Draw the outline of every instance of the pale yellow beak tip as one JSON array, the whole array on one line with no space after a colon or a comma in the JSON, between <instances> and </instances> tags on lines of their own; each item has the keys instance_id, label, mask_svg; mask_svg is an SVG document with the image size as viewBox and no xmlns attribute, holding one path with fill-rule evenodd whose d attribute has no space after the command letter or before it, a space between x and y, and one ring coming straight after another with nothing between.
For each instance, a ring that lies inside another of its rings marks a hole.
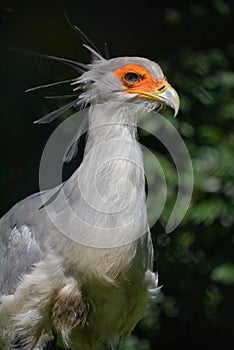
<instances>
[{"instance_id":1,"label":"pale yellow beak tip","mask_svg":"<svg viewBox=\"0 0 234 350\"><path fill-rule=\"evenodd\" d=\"M177 94L178 99L175 99L174 102L174 109L173 107L174 111L174 117L176 117L179 111L180 105L180 101L178 96Z\"/></svg>"},{"instance_id":2,"label":"pale yellow beak tip","mask_svg":"<svg viewBox=\"0 0 234 350\"><path fill-rule=\"evenodd\" d=\"M165 103L167 105L171 107L174 111L174 117L176 117L179 111L180 106L180 102L179 97L175 89L173 88L169 85L166 89L166 90L161 93L157 94L158 99Z\"/></svg>"}]
</instances>

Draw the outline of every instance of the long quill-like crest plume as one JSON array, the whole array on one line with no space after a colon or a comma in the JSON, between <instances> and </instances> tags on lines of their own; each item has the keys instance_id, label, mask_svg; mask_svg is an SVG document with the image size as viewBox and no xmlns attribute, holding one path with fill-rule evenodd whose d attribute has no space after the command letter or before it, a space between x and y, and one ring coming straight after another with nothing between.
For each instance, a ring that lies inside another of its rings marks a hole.
<instances>
[{"instance_id":1,"label":"long quill-like crest plume","mask_svg":"<svg viewBox=\"0 0 234 350\"><path fill-rule=\"evenodd\" d=\"M78 86L73 89L74 93L73 95L53 96L45 96L46 98L51 99L61 99L74 98L73 100L61 107L48 113L34 122L36 124L46 124L51 122L55 120L61 116L66 111L71 108L81 108L87 106L87 99L83 100L82 97L76 92L81 88ZM26 54L48 59L56 61L69 66L78 72L82 74L86 71L90 70L91 65L88 65L65 58L58 57L44 54L37 53L32 51L24 50L20 50L21 52ZM105 60L100 52L94 44L80 28L72 24L65 11L65 17L67 21L76 33L80 36L83 41L83 46L91 53L92 57L92 62L97 62ZM84 119L79 127L75 136L71 141L67 151L64 157L64 161L67 162L71 161L76 154L77 153L79 140L81 136L87 128L87 121L88 120ZM30 92L41 89L48 88L62 84L70 83L79 84L79 78L73 78L71 79L49 83L27 89L25 92ZM106 41L104 47L104 55L107 60L109 57L109 53Z\"/></svg>"},{"instance_id":2,"label":"long quill-like crest plume","mask_svg":"<svg viewBox=\"0 0 234 350\"><path fill-rule=\"evenodd\" d=\"M85 65L85 64L68 59L49 55L42 54L26 50L19 50L22 52L27 54L49 59L65 64L71 67L77 71L83 73L90 69L90 65ZM102 55L94 44L82 30L71 22L67 15L65 11L65 17L67 21L74 31L79 34L82 39L84 43L83 46L92 53L92 61L98 61L104 59ZM34 123L39 124L43 124L52 122L60 116L67 110L73 107L76 107L81 104L80 98L76 97L74 100L63 106L47 114L41 118L35 121ZM26 92L29 92L44 88L55 86L61 84L76 82L79 80L75 77L74 79L70 79L62 81L50 83L42 85L27 89ZM109 54L107 46L107 43L105 43L104 50L105 57L108 58ZM59 96L58 98L67 97L65 96ZM69 96L68 94L67 98L71 97L76 95ZM74 89L78 91L78 88ZM48 95L47 98L50 98ZM51 97L52 98L56 98L56 97Z\"/></svg>"}]
</instances>

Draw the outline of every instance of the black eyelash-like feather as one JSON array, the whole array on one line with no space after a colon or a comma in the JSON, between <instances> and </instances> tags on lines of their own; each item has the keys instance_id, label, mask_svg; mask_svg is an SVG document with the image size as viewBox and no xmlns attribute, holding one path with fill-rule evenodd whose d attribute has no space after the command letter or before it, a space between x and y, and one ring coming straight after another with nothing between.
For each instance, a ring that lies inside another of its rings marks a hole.
<instances>
[{"instance_id":1,"label":"black eyelash-like feather","mask_svg":"<svg viewBox=\"0 0 234 350\"><path fill-rule=\"evenodd\" d=\"M79 35L83 42L89 46L93 49L101 56L102 56L101 52L99 51L95 45L85 33L78 27L72 23L70 19L69 19L67 14L65 10L64 14L66 19L68 23L75 32Z\"/></svg>"}]
</instances>

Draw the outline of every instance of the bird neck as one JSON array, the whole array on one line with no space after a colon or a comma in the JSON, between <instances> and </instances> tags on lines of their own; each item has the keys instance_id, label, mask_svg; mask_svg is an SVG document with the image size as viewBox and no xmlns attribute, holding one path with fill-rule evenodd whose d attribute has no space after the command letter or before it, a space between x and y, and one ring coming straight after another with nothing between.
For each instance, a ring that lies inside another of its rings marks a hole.
<instances>
[{"instance_id":1,"label":"bird neck","mask_svg":"<svg viewBox=\"0 0 234 350\"><path fill-rule=\"evenodd\" d=\"M75 202L83 222L89 222L89 230L85 231L86 243L90 234L90 244L95 244L96 240L104 246L123 244L134 240L139 237L147 231L147 220L145 200L145 186L143 160L142 152L139 144L136 139L137 127L136 113L130 104L126 106L105 103L91 107L89 114L89 128L87 141L83 160L77 172L79 188L80 194L78 203L75 197ZM91 231L90 227L96 228Z\"/></svg>"},{"instance_id":2,"label":"bird neck","mask_svg":"<svg viewBox=\"0 0 234 350\"><path fill-rule=\"evenodd\" d=\"M85 154L98 145L104 142L110 146L111 140L116 139L121 143L121 139L124 143L132 141L136 143L137 127L137 114L135 110L134 105L129 103L102 103L91 107L89 113L89 128L88 137L86 145Z\"/></svg>"},{"instance_id":3,"label":"bird neck","mask_svg":"<svg viewBox=\"0 0 234 350\"><path fill-rule=\"evenodd\" d=\"M138 114L136 106L132 104L108 103L104 103L93 106L90 110L89 119L89 128L83 163L97 182L102 182L102 191L104 186L109 192L108 196L110 201L113 192L116 196L116 183L123 182L121 186L121 191L127 191L127 188L134 186L139 193L144 197L145 193L144 167L143 162L143 157L140 145L137 140L137 118Z\"/></svg>"}]
</instances>

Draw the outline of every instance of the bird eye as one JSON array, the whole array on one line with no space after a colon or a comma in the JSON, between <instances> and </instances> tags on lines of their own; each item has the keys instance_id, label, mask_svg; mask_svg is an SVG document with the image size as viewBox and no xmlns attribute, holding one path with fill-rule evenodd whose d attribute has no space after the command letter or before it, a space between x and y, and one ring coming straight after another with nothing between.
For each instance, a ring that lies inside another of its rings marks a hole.
<instances>
[{"instance_id":1,"label":"bird eye","mask_svg":"<svg viewBox=\"0 0 234 350\"><path fill-rule=\"evenodd\" d=\"M136 82L140 79L140 75L134 72L128 72L124 75L124 79L127 83L132 84Z\"/></svg>"}]
</instances>

